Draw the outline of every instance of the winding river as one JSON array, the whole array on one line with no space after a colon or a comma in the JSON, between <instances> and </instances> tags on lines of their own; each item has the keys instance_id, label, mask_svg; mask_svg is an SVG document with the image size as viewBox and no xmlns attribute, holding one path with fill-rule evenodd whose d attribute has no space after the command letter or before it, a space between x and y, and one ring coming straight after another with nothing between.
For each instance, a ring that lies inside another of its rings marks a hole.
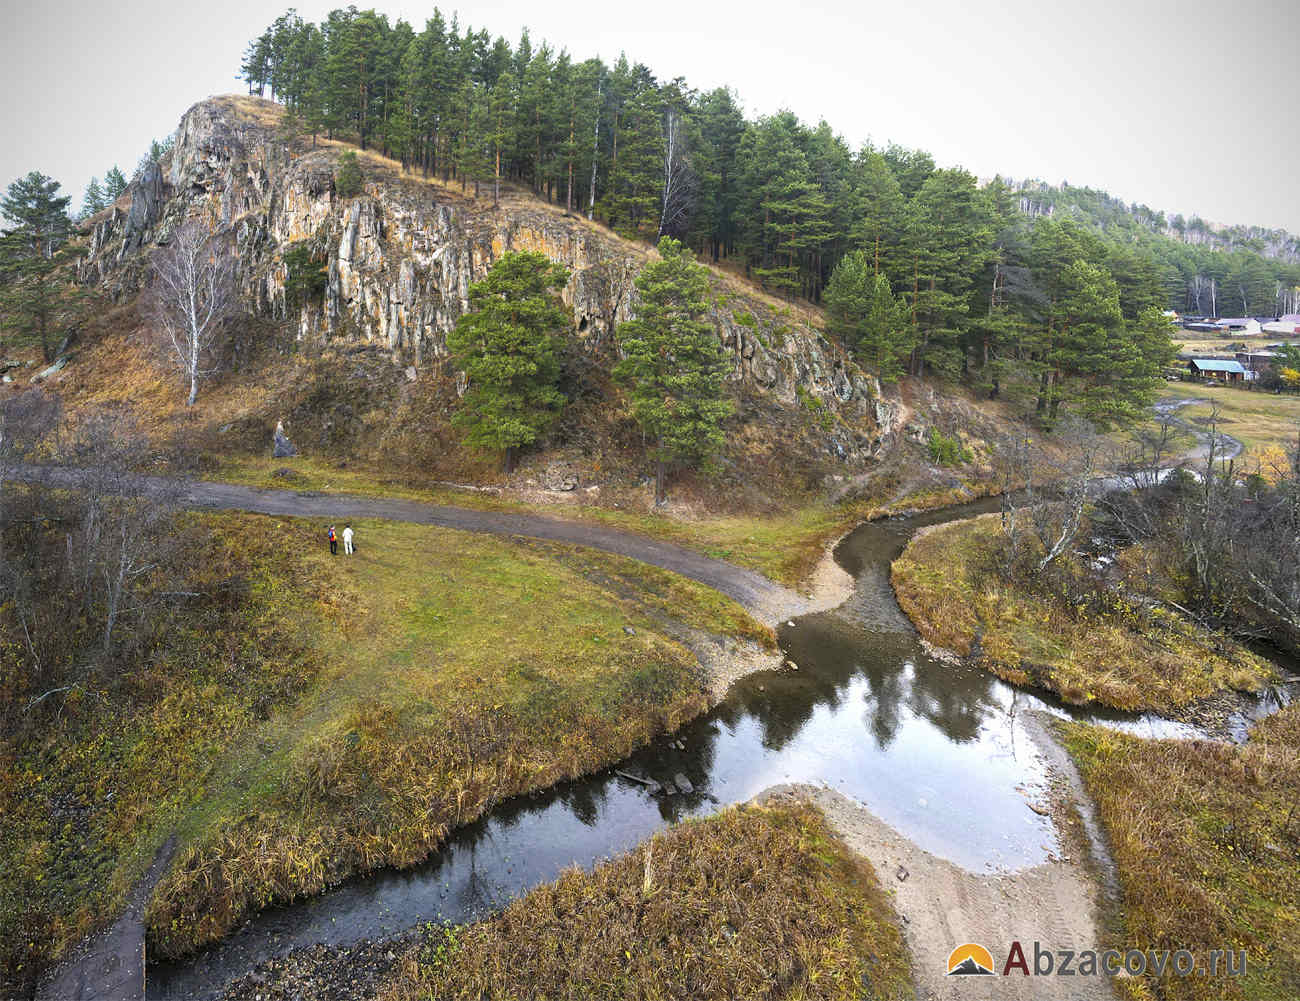
<instances>
[{"instance_id":1,"label":"winding river","mask_svg":"<svg viewBox=\"0 0 1300 1001\"><path fill-rule=\"evenodd\" d=\"M995 509L997 501L863 525L840 542L835 559L857 579L855 593L840 609L787 622L779 630L780 645L800 669L753 675L736 684L719 707L619 764L618 771L686 788L664 796L611 770L499 805L485 818L454 833L440 852L415 868L361 876L308 901L259 913L217 945L181 962L149 965L149 998L204 999L267 958L313 943L341 945L401 933L420 922L462 922L490 912L575 864L586 867L627 850L669 824L750 799L772 784L788 782L824 783L857 800L922 848L977 873L1012 870L1037 864L1058 848L1051 822L1030 808L1048 779L1046 767L1021 724L1030 709L1106 724L1149 737L1195 737L1194 728L1156 717L1082 711L1005 684L984 671L941 663L927 656L893 596L888 568L917 528ZM1260 704L1259 713L1268 712L1284 694Z\"/></svg>"}]
</instances>

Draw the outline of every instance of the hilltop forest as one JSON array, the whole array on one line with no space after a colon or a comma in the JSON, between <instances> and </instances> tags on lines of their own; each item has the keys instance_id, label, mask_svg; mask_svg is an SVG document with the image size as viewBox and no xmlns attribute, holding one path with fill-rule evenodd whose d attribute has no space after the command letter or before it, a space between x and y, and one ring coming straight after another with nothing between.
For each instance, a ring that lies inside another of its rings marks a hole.
<instances>
[{"instance_id":1,"label":"hilltop forest","mask_svg":"<svg viewBox=\"0 0 1300 1001\"><path fill-rule=\"evenodd\" d=\"M289 10L248 45L241 68L251 92L285 103L293 132L347 139L400 160L404 166L497 195L501 182L512 182L632 237L677 237L697 252L742 271L771 292L827 305L829 326L887 380L905 371L960 376L993 395L1021 392L1045 415L1080 393L1093 419L1129 416L1125 400L1169 359L1167 325L1156 318L1162 309L1277 314L1294 304L1300 264L1237 247L1230 254L1168 237L1133 212L1118 226L1114 214L1079 210L1079 199L1047 217L1025 208L1020 188L999 178L983 185L963 168L938 169L929 153L893 146L852 149L824 120L809 128L788 111L749 120L731 89L696 91L682 78L658 81L648 68L621 55L612 66L533 42L525 30L516 46L434 13L422 29L350 6L313 25Z\"/></svg>"}]
</instances>

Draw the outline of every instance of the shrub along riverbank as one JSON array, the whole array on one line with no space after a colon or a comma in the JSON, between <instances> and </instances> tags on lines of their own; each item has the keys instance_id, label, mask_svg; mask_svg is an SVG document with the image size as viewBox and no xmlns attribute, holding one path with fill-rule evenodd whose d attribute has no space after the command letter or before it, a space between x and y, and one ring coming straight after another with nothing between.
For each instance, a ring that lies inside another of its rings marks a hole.
<instances>
[{"instance_id":1,"label":"shrub along riverbank","mask_svg":"<svg viewBox=\"0 0 1300 1001\"><path fill-rule=\"evenodd\" d=\"M913 996L908 955L894 913L869 864L855 855L833 834L819 810L803 803L731 808L711 818L682 823L590 873L575 869L510 904L500 915L472 925L430 930L403 968L387 997L394 1001L496 997L664 999L781 997L899 1001Z\"/></svg>"},{"instance_id":2,"label":"shrub along riverbank","mask_svg":"<svg viewBox=\"0 0 1300 1001\"><path fill-rule=\"evenodd\" d=\"M1209 968L1209 950L1247 950L1246 976L1116 980L1128 998L1170 1001L1208 1001L1213 998L1288 1001L1300 996L1300 752L1300 707L1290 707L1259 724L1245 746L1202 741L1150 741L1083 724L1063 725L1066 744L1079 765L1087 791L1096 802L1120 876L1124 901L1113 943L1120 949L1194 950L1200 967Z\"/></svg>"},{"instance_id":3,"label":"shrub along riverbank","mask_svg":"<svg viewBox=\"0 0 1300 1001\"><path fill-rule=\"evenodd\" d=\"M1071 603L1062 590L1025 576L1004 572L1000 562L1001 534L997 515L987 515L918 532L892 568L891 576L900 604L924 639L934 646L973 660L1010 683L1043 687L1074 703L1096 702L1126 711L1150 710L1177 715L1195 702L1226 690L1256 690L1275 674L1272 666L1228 637L1199 628L1168 607L1125 599L1123 586L1073 589L1092 592L1092 601ZM1057 573L1080 580L1090 571L1072 555L1062 560Z\"/></svg>"}]
</instances>

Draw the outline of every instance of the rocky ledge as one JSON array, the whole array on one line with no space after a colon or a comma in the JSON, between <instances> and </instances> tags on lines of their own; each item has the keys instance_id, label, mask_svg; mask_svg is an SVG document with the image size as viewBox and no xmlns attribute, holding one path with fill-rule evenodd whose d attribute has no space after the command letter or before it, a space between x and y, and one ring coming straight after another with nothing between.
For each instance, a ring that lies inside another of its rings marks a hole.
<instances>
[{"instance_id":1,"label":"rocky ledge","mask_svg":"<svg viewBox=\"0 0 1300 1001\"><path fill-rule=\"evenodd\" d=\"M252 312L291 324L304 346L343 341L382 347L403 367L436 364L447 355L445 336L468 306L468 287L509 249L537 250L571 270L563 301L572 309L576 337L587 352L617 351L616 328L636 311L635 276L653 251L524 194L511 193L499 209L399 169L395 163L363 153L364 192L341 198L334 184L334 163L342 148L301 139L290 145L276 134L279 106L256 98L224 97L197 103L181 120L173 151L165 163L151 164L130 184L128 210L114 208L94 219L80 270L82 281L99 285L117 302L138 294L148 278L148 253L188 217L210 219L237 247L242 287ZM733 361L731 379L789 409L804 409L821 424L829 454L850 465L876 456L898 433L899 408L883 397L879 384L809 322L802 307L764 297L718 272L714 280L713 322ZM301 244L310 247L325 279L323 292L292 306L286 293L286 251Z\"/></svg>"}]
</instances>

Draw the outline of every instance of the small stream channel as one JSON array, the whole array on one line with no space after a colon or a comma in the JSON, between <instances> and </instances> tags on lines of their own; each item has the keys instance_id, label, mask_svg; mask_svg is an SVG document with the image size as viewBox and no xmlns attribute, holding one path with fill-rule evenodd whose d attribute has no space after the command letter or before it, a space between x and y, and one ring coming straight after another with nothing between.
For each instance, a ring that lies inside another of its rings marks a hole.
<instances>
[{"instance_id":1,"label":"small stream channel","mask_svg":"<svg viewBox=\"0 0 1300 1001\"><path fill-rule=\"evenodd\" d=\"M149 964L149 999L201 999L216 996L227 982L272 957L308 944L345 945L404 932L421 921L460 923L493 911L574 864L586 867L623 852L674 822L748 800L772 784L790 782L825 783L860 802L924 849L978 873L1037 865L1058 847L1051 822L1030 809L1047 780L1046 767L1019 722L1030 709L1110 725L1147 737L1196 737L1193 727L1155 717L1084 711L1012 687L981 670L941 663L927 656L893 596L888 568L917 528L995 509L997 501L862 525L839 544L834 557L858 580L854 594L839 610L803 617L779 629L780 644L800 670L755 675L738 682L718 708L621 762L618 770L662 781L684 775L692 791L663 797L608 770L536 795L506 801L478 822L457 830L439 853L417 867L362 876L304 902L259 913L217 945L179 963ZM1276 707L1265 702L1253 716Z\"/></svg>"}]
</instances>

